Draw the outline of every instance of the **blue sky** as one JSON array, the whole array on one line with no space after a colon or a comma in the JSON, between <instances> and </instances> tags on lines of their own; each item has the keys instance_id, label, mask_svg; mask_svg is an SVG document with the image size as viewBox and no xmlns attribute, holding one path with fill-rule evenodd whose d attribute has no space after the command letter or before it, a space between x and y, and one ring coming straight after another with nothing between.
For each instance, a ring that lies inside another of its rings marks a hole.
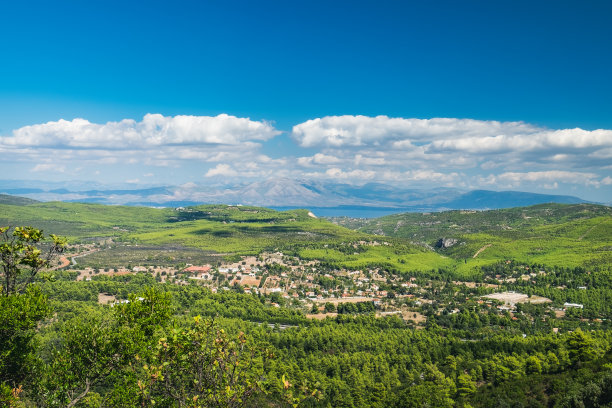
<instances>
[{"instance_id":1,"label":"blue sky","mask_svg":"<svg viewBox=\"0 0 612 408\"><path fill-rule=\"evenodd\" d=\"M465 1L400 2L396 1L305 1L143 2L23 1L0 5L0 145L2 178L50 180L85 180L136 185L228 182L282 176L357 183L375 181L418 187L453 186L464 188L511 189L577 195L597 201L612 201L612 24L612 3L605 1Z\"/></svg>"}]
</instances>

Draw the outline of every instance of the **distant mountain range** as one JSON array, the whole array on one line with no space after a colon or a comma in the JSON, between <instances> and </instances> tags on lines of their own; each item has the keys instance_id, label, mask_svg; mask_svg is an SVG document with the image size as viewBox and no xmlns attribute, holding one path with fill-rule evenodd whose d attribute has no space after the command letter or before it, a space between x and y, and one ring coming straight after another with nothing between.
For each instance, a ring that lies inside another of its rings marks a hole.
<instances>
[{"instance_id":1,"label":"distant mountain range","mask_svg":"<svg viewBox=\"0 0 612 408\"><path fill-rule=\"evenodd\" d=\"M20 196L42 201L87 202L91 203L175 207L214 203L250 205L277 208L301 208L320 209L323 215L341 215L343 208L346 213L378 211L377 215L399 212L410 212L437 211L457 209L491 209L517 207L551 202L573 204L587 202L577 197L560 195L551 195L514 191L462 190L451 188L423 189L409 189L378 183L370 183L359 186L345 184L276 178L264 181L234 185L214 186L190 184L179 186L167 186L143 188L111 188L100 185L75 183L67 184L36 182L0 181L0 193Z\"/></svg>"}]
</instances>

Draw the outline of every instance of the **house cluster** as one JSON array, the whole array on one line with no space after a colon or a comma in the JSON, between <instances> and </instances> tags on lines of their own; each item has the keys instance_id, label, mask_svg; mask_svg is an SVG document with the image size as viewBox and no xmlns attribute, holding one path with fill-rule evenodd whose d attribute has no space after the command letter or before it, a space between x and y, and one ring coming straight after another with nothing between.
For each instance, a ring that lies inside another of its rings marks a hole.
<instances>
[{"instance_id":1,"label":"house cluster","mask_svg":"<svg viewBox=\"0 0 612 408\"><path fill-rule=\"evenodd\" d=\"M391 280L402 288L411 289L419 288L414 278L404 282L385 276L379 269L357 270L344 269L332 270L323 269L318 261L306 261L276 252L274 253L264 253L258 256L242 257L241 261L216 266L208 265L189 265L180 272L184 275L180 282L198 281L214 290L227 289L239 285L245 292L257 294L266 294L279 293L283 298L316 301L340 299L347 301L355 299L363 299L380 302L380 298L387 298L389 291L380 287Z\"/></svg>"}]
</instances>

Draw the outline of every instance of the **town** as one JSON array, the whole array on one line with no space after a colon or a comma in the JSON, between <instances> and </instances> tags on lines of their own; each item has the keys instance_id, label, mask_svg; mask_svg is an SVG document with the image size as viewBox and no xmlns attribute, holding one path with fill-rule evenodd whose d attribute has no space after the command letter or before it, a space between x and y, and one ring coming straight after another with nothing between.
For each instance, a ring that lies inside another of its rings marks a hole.
<instances>
[{"instance_id":1,"label":"town","mask_svg":"<svg viewBox=\"0 0 612 408\"><path fill-rule=\"evenodd\" d=\"M378 317L394 315L416 328L424 328L428 319L445 319L449 316L471 311L483 316L496 315L500 318L516 321L522 318L535 323L536 318L543 322L550 318L580 317L583 322L602 323L606 320L594 315L591 319L579 315L584 306L578 303L555 302L545 297L522 293L516 289L536 284L550 273L544 270L532 270L526 265L515 265L509 260L501 264L507 268L505 273L492 272L477 281L471 280L462 281L445 278L435 279L423 274L392 273L384 268L355 269L340 268L319 260L305 260L278 252L263 252L256 256L242 256L231 261L221 259L213 263L194 264L171 258L175 265L157 265L149 263L101 268L81 267L80 263L88 256L102 250L124 245L108 239L93 243L70 245L54 269L61 269L71 274L79 282L137 274L151 275L157 282L178 285L195 285L208 288L213 294L222 291L235 291L265 298L271 306L295 308L302 311L307 318L324 319L342 314L374 313ZM98 303L111 304L123 301L114 295L98 293ZM346 244L350 247L386 245L392 244L382 241L360 241ZM525 305L538 307L538 313L528 314L534 311ZM556 290L564 290L567 286L556 286ZM557 332L559 327L551 327L552 332ZM584 285L577 289L586 290Z\"/></svg>"}]
</instances>

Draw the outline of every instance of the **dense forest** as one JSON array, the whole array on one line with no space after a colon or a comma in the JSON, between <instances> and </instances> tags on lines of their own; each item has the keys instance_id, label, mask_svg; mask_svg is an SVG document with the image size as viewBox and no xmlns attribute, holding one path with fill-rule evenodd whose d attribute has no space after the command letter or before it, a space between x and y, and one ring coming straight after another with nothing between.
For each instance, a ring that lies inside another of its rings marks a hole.
<instances>
[{"instance_id":1,"label":"dense forest","mask_svg":"<svg viewBox=\"0 0 612 408\"><path fill-rule=\"evenodd\" d=\"M377 318L370 314L343 314L321 321L307 320L302 313L270 306L265 298L231 292L215 294L203 288L160 285L135 275L130 279L80 283L60 280L30 287L25 292L2 297L2 397L6 404L29 406L313 406L379 407L466 406L604 406L612 400L612 336L609 330L583 330L578 328L567 334L552 334L544 329L524 336L519 323L507 318L483 323L473 311L459 314L462 323L433 319L424 330L416 330L395 317ZM101 289L105 291L141 291L136 295L128 295L129 302L101 307L94 301L80 300ZM62 301L53 301L54 291L65 293Z\"/></svg>"}]
</instances>

